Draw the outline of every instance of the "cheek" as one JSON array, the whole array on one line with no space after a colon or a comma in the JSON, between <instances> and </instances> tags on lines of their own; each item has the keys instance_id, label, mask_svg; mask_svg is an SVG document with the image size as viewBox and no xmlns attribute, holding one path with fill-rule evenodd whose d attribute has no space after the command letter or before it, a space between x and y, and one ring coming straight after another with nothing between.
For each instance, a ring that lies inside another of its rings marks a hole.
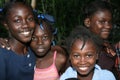
<instances>
[{"instance_id":1,"label":"cheek","mask_svg":"<svg viewBox=\"0 0 120 80\"><path fill-rule=\"evenodd\" d=\"M36 48L37 44L37 42L31 42L30 45L31 48L34 49Z\"/></svg>"},{"instance_id":2,"label":"cheek","mask_svg":"<svg viewBox=\"0 0 120 80\"><path fill-rule=\"evenodd\" d=\"M79 60L76 60L71 58L71 60L70 58L72 66L76 66L78 64Z\"/></svg>"},{"instance_id":3,"label":"cheek","mask_svg":"<svg viewBox=\"0 0 120 80\"><path fill-rule=\"evenodd\" d=\"M33 28L35 28L35 22L33 22L32 25Z\"/></svg>"},{"instance_id":4,"label":"cheek","mask_svg":"<svg viewBox=\"0 0 120 80\"><path fill-rule=\"evenodd\" d=\"M96 62L97 58L94 58L88 61L88 62L94 65Z\"/></svg>"},{"instance_id":5,"label":"cheek","mask_svg":"<svg viewBox=\"0 0 120 80\"><path fill-rule=\"evenodd\" d=\"M94 33L99 35L101 32L101 25L95 24L93 26L92 25L90 30Z\"/></svg>"},{"instance_id":6,"label":"cheek","mask_svg":"<svg viewBox=\"0 0 120 80\"><path fill-rule=\"evenodd\" d=\"M48 49L49 49L51 45L51 41L44 41L44 46Z\"/></svg>"}]
</instances>

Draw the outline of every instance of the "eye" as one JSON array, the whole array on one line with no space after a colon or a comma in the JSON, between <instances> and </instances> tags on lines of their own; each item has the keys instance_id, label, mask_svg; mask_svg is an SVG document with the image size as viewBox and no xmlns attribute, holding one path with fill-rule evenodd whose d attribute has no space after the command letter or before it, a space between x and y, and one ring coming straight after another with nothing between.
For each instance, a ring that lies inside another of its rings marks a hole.
<instances>
[{"instance_id":1,"label":"eye","mask_svg":"<svg viewBox=\"0 0 120 80\"><path fill-rule=\"evenodd\" d=\"M108 21L108 24L112 24L112 21Z\"/></svg>"},{"instance_id":2,"label":"eye","mask_svg":"<svg viewBox=\"0 0 120 80\"><path fill-rule=\"evenodd\" d=\"M76 54L73 54L73 58L78 59L80 58L80 55Z\"/></svg>"},{"instance_id":3,"label":"eye","mask_svg":"<svg viewBox=\"0 0 120 80\"><path fill-rule=\"evenodd\" d=\"M32 38L32 41L37 41L37 39L34 35Z\"/></svg>"},{"instance_id":4,"label":"eye","mask_svg":"<svg viewBox=\"0 0 120 80\"><path fill-rule=\"evenodd\" d=\"M106 21L103 20L99 21L101 24L104 24L105 22Z\"/></svg>"},{"instance_id":5,"label":"eye","mask_svg":"<svg viewBox=\"0 0 120 80\"><path fill-rule=\"evenodd\" d=\"M94 57L93 53L88 53L86 56L86 58L90 58L89 59Z\"/></svg>"},{"instance_id":6,"label":"eye","mask_svg":"<svg viewBox=\"0 0 120 80\"><path fill-rule=\"evenodd\" d=\"M16 23L20 23L23 22L19 19L15 19L14 22Z\"/></svg>"},{"instance_id":7,"label":"eye","mask_svg":"<svg viewBox=\"0 0 120 80\"><path fill-rule=\"evenodd\" d=\"M31 16L26 19L31 22L32 21L34 21L34 17Z\"/></svg>"},{"instance_id":8,"label":"eye","mask_svg":"<svg viewBox=\"0 0 120 80\"><path fill-rule=\"evenodd\" d=\"M45 35L45 37L44 35L42 39L45 40L49 39L49 36Z\"/></svg>"}]
</instances>

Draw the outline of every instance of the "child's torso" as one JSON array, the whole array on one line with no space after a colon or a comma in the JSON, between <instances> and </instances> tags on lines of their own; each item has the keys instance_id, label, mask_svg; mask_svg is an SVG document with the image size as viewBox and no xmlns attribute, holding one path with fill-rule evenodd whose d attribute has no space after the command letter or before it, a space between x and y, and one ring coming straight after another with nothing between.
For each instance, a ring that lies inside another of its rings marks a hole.
<instances>
[{"instance_id":1,"label":"child's torso","mask_svg":"<svg viewBox=\"0 0 120 80\"><path fill-rule=\"evenodd\" d=\"M58 70L57 69L55 63L56 58L56 54L57 54L55 50L52 60L54 61L52 61L52 65L49 66L49 67L41 69L42 68L35 68L34 79L35 80L57 80L55 79L59 78ZM46 62L45 64L47 64Z\"/></svg>"}]
</instances>

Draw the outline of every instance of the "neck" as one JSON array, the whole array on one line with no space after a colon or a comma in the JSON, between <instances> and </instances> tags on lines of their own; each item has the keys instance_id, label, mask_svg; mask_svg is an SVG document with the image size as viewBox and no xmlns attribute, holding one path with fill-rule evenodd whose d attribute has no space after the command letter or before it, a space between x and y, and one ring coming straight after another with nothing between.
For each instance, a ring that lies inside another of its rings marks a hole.
<instances>
[{"instance_id":1,"label":"neck","mask_svg":"<svg viewBox=\"0 0 120 80\"><path fill-rule=\"evenodd\" d=\"M17 54L24 55L27 53L27 48L26 44L14 39L10 39L9 42L10 47L12 51L13 51Z\"/></svg>"},{"instance_id":2,"label":"neck","mask_svg":"<svg viewBox=\"0 0 120 80\"><path fill-rule=\"evenodd\" d=\"M91 72L86 75L80 75L78 72L78 79L81 80L92 80L94 72L93 70L92 72Z\"/></svg>"}]
</instances>

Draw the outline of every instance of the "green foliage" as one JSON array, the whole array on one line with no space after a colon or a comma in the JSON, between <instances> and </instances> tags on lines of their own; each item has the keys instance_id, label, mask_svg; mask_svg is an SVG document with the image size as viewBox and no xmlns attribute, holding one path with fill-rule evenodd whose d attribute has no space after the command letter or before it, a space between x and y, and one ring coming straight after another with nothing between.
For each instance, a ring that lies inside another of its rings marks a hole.
<instances>
[{"instance_id":1,"label":"green foliage","mask_svg":"<svg viewBox=\"0 0 120 80\"><path fill-rule=\"evenodd\" d=\"M74 25L82 24L82 10L83 6L92 1L95 1L93 0L68 0L70 1L66 0L41 0L36 3L38 4L37 7L40 12L41 12L50 14L54 16L56 21L55 26L56 27L58 28L58 32L55 39L57 43L57 44L62 45L63 45L63 43L65 39L69 34L71 30L76 26ZM119 29L120 25L120 11L118 5L119 7L119 3L118 1L120 0L111 0L112 5L113 3L114 9L114 16L113 14L114 18L113 19L114 23L113 26L114 24L110 37L110 41L113 43L115 43L120 40L120 32L119 34L120 28Z\"/></svg>"},{"instance_id":2,"label":"green foliage","mask_svg":"<svg viewBox=\"0 0 120 80\"><path fill-rule=\"evenodd\" d=\"M111 32L110 38L108 39L112 42L110 43L115 43L119 41L120 41L120 10L119 6L120 8L119 2L120 4L120 0L111 0L111 4L112 4L114 10L113 13L113 28Z\"/></svg>"},{"instance_id":3,"label":"green foliage","mask_svg":"<svg viewBox=\"0 0 120 80\"><path fill-rule=\"evenodd\" d=\"M7 36L8 38L8 32L5 28L5 27L2 26L4 25L0 25L0 37L6 38Z\"/></svg>"},{"instance_id":4,"label":"green foliage","mask_svg":"<svg viewBox=\"0 0 120 80\"><path fill-rule=\"evenodd\" d=\"M37 4L36 9L37 9L39 13L47 13L54 16L54 17L56 21L55 25L53 26L58 28L58 32L55 39L56 43L60 45L64 45L64 43L63 43L65 39L69 34L70 32L76 25L81 24L82 24L82 10L83 6L92 1L95 1L93 0L35 0L37 1L36 6ZM120 4L119 6L120 0L111 0L109 1L113 4L114 8L114 20L113 18L114 24L113 29L110 37L110 41L113 43L114 43L120 40L120 32L119 34L120 28L120 8L119 10ZM4 5L1 3L4 3L4 0L0 0L0 5ZM25 0L29 3L30 3L31 0ZM1 32L0 34L1 36Z\"/></svg>"}]
</instances>

